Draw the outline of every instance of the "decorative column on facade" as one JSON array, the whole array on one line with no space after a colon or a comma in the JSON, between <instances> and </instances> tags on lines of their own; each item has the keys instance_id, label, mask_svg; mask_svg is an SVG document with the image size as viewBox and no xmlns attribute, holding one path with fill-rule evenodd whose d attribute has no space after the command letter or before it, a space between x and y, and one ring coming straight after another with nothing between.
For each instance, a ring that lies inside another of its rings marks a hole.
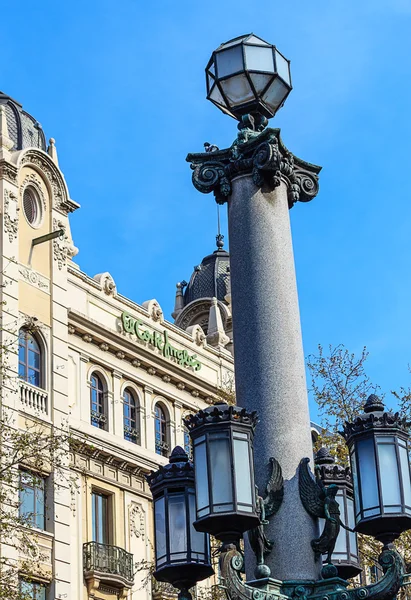
<instances>
[{"instance_id":1,"label":"decorative column on facade","mask_svg":"<svg viewBox=\"0 0 411 600\"><path fill-rule=\"evenodd\" d=\"M175 434L175 438L171 440L171 447L180 446L184 449L184 428L182 418L182 404L178 402L174 402L174 412Z\"/></svg>"},{"instance_id":2,"label":"decorative column on facade","mask_svg":"<svg viewBox=\"0 0 411 600\"><path fill-rule=\"evenodd\" d=\"M154 412L154 408L152 404L153 398L153 389L148 386L144 386L144 403L146 430L146 448L151 451L155 453L155 435Z\"/></svg>"},{"instance_id":3,"label":"decorative column on facade","mask_svg":"<svg viewBox=\"0 0 411 600\"><path fill-rule=\"evenodd\" d=\"M229 149L187 155L193 171L193 184L202 193L214 192L217 203L228 203L231 287L236 388L237 404L251 411L256 410L260 418L255 440L255 477L261 495L267 484L271 457L280 462L284 479L284 500L277 514L271 518L266 529L267 538L271 540L275 549L265 560L273 577L280 580L299 579L318 579L321 565L310 551L310 540L318 536L318 523L307 514L300 501L298 489L298 466L303 457L312 457L312 449L301 330L294 262L289 216L289 210L297 201L308 202L317 195L319 167L300 160L285 148L280 136L280 130L260 127L254 131L252 120L245 118L239 125L240 132L237 139Z\"/></svg>"},{"instance_id":4,"label":"decorative column on facade","mask_svg":"<svg viewBox=\"0 0 411 600\"><path fill-rule=\"evenodd\" d=\"M113 408L112 413L112 430L115 435L124 438L123 408L123 397L121 393L121 382L122 374L117 371L112 371L112 404Z\"/></svg>"}]
</instances>

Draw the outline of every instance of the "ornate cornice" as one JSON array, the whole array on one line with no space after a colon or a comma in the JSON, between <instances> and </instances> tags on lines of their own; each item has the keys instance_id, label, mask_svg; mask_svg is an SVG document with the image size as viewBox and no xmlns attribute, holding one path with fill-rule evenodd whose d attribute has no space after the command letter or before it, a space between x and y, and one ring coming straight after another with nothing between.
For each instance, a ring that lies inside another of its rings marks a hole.
<instances>
[{"instance_id":1,"label":"ornate cornice","mask_svg":"<svg viewBox=\"0 0 411 600\"><path fill-rule=\"evenodd\" d=\"M23 151L18 162L18 166L31 165L38 168L47 178L52 190L53 198L53 207L65 214L72 212L80 206L69 197L66 184L60 171L56 165L48 155L41 150L33 149L28 149L27 151Z\"/></svg>"},{"instance_id":2,"label":"ornate cornice","mask_svg":"<svg viewBox=\"0 0 411 600\"><path fill-rule=\"evenodd\" d=\"M253 135L245 142L240 136L230 148L211 152L190 154L186 158L194 172L192 177L193 185L202 193L214 192L217 203L222 204L227 201L232 192L232 180L239 175L251 175L256 186L268 186L271 190L280 185L281 181L285 182L288 188L288 201L290 209L297 201L307 202L311 200L317 195L319 188L318 177L321 167L306 162L293 155L284 145L280 136L280 130L267 128L261 134Z\"/></svg>"},{"instance_id":3,"label":"ornate cornice","mask_svg":"<svg viewBox=\"0 0 411 600\"><path fill-rule=\"evenodd\" d=\"M383 412L375 412L361 415L352 422L346 422L341 433L347 442L354 436L359 433L375 430L396 430L408 435L409 427L409 423L405 417L399 413Z\"/></svg>"},{"instance_id":4,"label":"ornate cornice","mask_svg":"<svg viewBox=\"0 0 411 600\"><path fill-rule=\"evenodd\" d=\"M0 160L0 179L3 178L14 184L17 184L17 170L16 166L8 162L4 159Z\"/></svg>"},{"instance_id":5,"label":"ornate cornice","mask_svg":"<svg viewBox=\"0 0 411 600\"><path fill-rule=\"evenodd\" d=\"M223 402L199 411L195 414L190 415L184 419L185 426L190 430L200 426L215 424L226 421L232 421L238 424L239 423L250 426L254 429L258 420L257 411L249 412L244 408L233 405L228 405Z\"/></svg>"}]
</instances>

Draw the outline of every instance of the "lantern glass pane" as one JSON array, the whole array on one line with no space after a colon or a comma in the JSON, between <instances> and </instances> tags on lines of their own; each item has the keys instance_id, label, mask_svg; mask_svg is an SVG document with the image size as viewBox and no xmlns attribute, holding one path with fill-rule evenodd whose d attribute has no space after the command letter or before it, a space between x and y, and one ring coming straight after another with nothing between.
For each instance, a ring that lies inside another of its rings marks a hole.
<instances>
[{"instance_id":1,"label":"lantern glass pane","mask_svg":"<svg viewBox=\"0 0 411 600\"><path fill-rule=\"evenodd\" d=\"M264 47L253 45L249 46L245 44L246 70L266 71L274 74L274 63L273 52L271 47Z\"/></svg>"},{"instance_id":2,"label":"lantern glass pane","mask_svg":"<svg viewBox=\"0 0 411 600\"><path fill-rule=\"evenodd\" d=\"M187 528L186 513L185 496L183 492L179 494L170 494L168 501L169 532L172 532L170 536L170 557L173 561L178 560L186 562L187 558Z\"/></svg>"},{"instance_id":3,"label":"lantern glass pane","mask_svg":"<svg viewBox=\"0 0 411 600\"><path fill-rule=\"evenodd\" d=\"M213 512L224 512L232 509L233 496L232 493L232 475L230 455L229 439L215 436L209 436L209 443L211 479L213 503Z\"/></svg>"},{"instance_id":4,"label":"lantern glass pane","mask_svg":"<svg viewBox=\"0 0 411 600\"><path fill-rule=\"evenodd\" d=\"M165 501L164 497L163 497L155 501L155 530L156 552L156 560L158 566L167 560L166 554L166 535L165 512Z\"/></svg>"},{"instance_id":5,"label":"lantern glass pane","mask_svg":"<svg viewBox=\"0 0 411 600\"><path fill-rule=\"evenodd\" d=\"M378 449L379 464L382 493L382 502L384 506L392 505L398 506L400 510L401 502L401 497L399 476L395 444L379 443L385 440L384 438L380 438L377 445ZM395 508L392 506L393 510L388 512L395 512Z\"/></svg>"},{"instance_id":6,"label":"lantern glass pane","mask_svg":"<svg viewBox=\"0 0 411 600\"><path fill-rule=\"evenodd\" d=\"M365 511L374 507L379 507L379 498L378 489L374 444L373 437L358 441L357 446L359 465L359 471L361 487L362 503L362 508ZM371 516L379 513L379 508L378 511L369 511L363 516Z\"/></svg>"},{"instance_id":7,"label":"lantern glass pane","mask_svg":"<svg viewBox=\"0 0 411 600\"><path fill-rule=\"evenodd\" d=\"M254 44L262 46L269 46L271 45L256 36L252 35L249 39L248 38L246 43L249 44Z\"/></svg>"},{"instance_id":8,"label":"lantern glass pane","mask_svg":"<svg viewBox=\"0 0 411 600\"><path fill-rule=\"evenodd\" d=\"M351 498L347 498L347 511L346 520L345 524L353 530L355 526L354 509L354 503ZM355 533L349 531L350 549L350 553L356 557L358 556L357 537Z\"/></svg>"},{"instance_id":9,"label":"lantern glass pane","mask_svg":"<svg viewBox=\"0 0 411 600\"><path fill-rule=\"evenodd\" d=\"M208 91L209 89L210 91L214 84L214 80L212 76L209 74L207 74L207 77Z\"/></svg>"},{"instance_id":10,"label":"lantern glass pane","mask_svg":"<svg viewBox=\"0 0 411 600\"><path fill-rule=\"evenodd\" d=\"M257 93L258 94L262 94L262 93L272 79L272 75L267 74L255 73L249 73L250 79L251 79Z\"/></svg>"},{"instance_id":11,"label":"lantern glass pane","mask_svg":"<svg viewBox=\"0 0 411 600\"><path fill-rule=\"evenodd\" d=\"M347 543L347 538L346 531L341 527L335 546L334 553L343 554L346 558L348 554ZM345 524L346 520L344 501L344 497L338 494L336 497L336 501L337 501L340 509L341 519Z\"/></svg>"},{"instance_id":12,"label":"lantern glass pane","mask_svg":"<svg viewBox=\"0 0 411 600\"><path fill-rule=\"evenodd\" d=\"M276 66L278 75L289 85L291 85L289 68L289 64L287 60L277 51L276 52Z\"/></svg>"},{"instance_id":13,"label":"lantern glass pane","mask_svg":"<svg viewBox=\"0 0 411 600\"><path fill-rule=\"evenodd\" d=\"M247 78L244 73L242 73L225 80L219 82L230 106L237 106L250 101L254 100L255 96Z\"/></svg>"},{"instance_id":14,"label":"lantern glass pane","mask_svg":"<svg viewBox=\"0 0 411 600\"><path fill-rule=\"evenodd\" d=\"M268 89L264 94L262 98L265 103L274 111L278 109L282 103L288 93L288 89L284 83L280 79L276 77L273 82Z\"/></svg>"},{"instance_id":15,"label":"lantern glass pane","mask_svg":"<svg viewBox=\"0 0 411 600\"><path fill-rule=\"evenodd\" d=\"M197 512L202 514L198 514L198 517L208 514L209 510L207 508L209 505L208 473L206 453L206 447L205 440L203 437L203 441L195 445L194 450L195 477L196 491Z\"/></svg>"},{"instance_id":16,"label":"lantern glass pane","mask_svg":"<svg viewBox=\"0 0 411 600\"><path fill-rule=\"evenodd\" d=\"M356 456L354 452L351 452L350 459L352 475L353 479L353 483L355 502L355 512L356 516L360 511L359 490L357 471Z\"/></svg>"},{"instance_id":17,"label":"lantern glass pane","mask_svg":"<svg viewBox=\"0 0 411 600\"><path fill-rule=\"evenodd\" d=\"M218 78L225 77L233 74L244 69L243 54L242 49L242 45L237 45L225 50L216 53L216 57L217 69Z\"/></svg>"},{"instance_id":18,"label":"lantern glass pane","mask_svg":"<svg viewBox=\"0 0 411 600\"><path fill-rule=\"evenodd\" d=\"M205 561L205 552L206 534L197 532L193 525L196 518L195 507L195 500L194 489L189 495L190 530L191 548L191 557L193 561Z\"/></svg>"},{"instance_id":19,"label":"lantern glass pane","mask_svg":"<svg viewBox=\"0 0 411 600\"><path fill-rule=\"evenodd\" d=\"M411 506L411 487L410 474L408 453L406 447L400 446L399 450L401 465L402 480L403 484L404 498L404 502L406 506Z\"/></svg>"},{"instance_id":20,"label":"lantern glass pane","mask_svg":"<svg viewBox=\"0 0 411 600\"><path fill-rule=\"evenodd\" d=\"M226 107L226 103L219 90L216 84L214 87L212 90L210 94L210 98L218 104L223 106Z\"/></svg>"},{"instance_id":21,"label":"lantern glass pane","mask_svg":"<svg viewBox=\"0 0 411 600\"><path fill-rule=\"evenodd\" d=\"M213 61L208 68L209 72L214 76L215 76L215 66Z\"/></svg>"},{"instance_id":22,"label":"lantern glass pane","mask_svg":"<svg viewBox=\"0 0 411 600\"><path fill-rule=\"evenodd\" d=\"M233 439L234 451L234 468L237 496L237 504L250 505L248 510L252 510L252 495L251 484L250 465L249 446L248 439ZM246 507L238 507L242 510L246 510Z\"/></svg>"}]
</instances>

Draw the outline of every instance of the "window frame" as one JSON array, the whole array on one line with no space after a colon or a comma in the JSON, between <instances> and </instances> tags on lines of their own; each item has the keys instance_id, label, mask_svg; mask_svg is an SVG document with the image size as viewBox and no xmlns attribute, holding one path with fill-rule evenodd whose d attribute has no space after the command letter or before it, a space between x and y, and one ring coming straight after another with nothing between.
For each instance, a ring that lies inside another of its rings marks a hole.
<instances>
[{"instance_id":1,"label":"window frame","mask_svg":"<svg viewBox=\"0 0 411 600\"><path fill-rule=\"evenodd\" d=\"M90 375L89 381L90 389L90 422L92 426L104 431L108 431L107 396L107 387L103 378L98 371L93 371ZM96 386L93 385L93 379L96 379L101 385L101 390L98 385ZM96 398L92 397L95 392ZM96 410L92 407L96 405Z\"/></svg>"},{"instance_id":2,"label":"window frame","mask_svg":"<svg viewBox=\"0 0 411 600\"><path fill-rule=\"evenodd\" d=\"M123 435L125 440L135 444L141 444L140 437L140 404L137 396L134 390L128 386L124 390L122 395L123 405ZM126 415L126 410L128 410L130 414ZM127 395L131 401L127 401Z\"/></svg>"},{"instance_id":3,"label":"window frame","mask_svg":"<svg viewBox=\"0 0 411 600\"><path fill-rule=\"evenodd\" d=\"M44 354L42 345L37 335L23 327L19 329L18 344L18 376L20 380L33 386L41 389L45 389L44 360ZM30 353L38 355L38 361L39 367L30 366ZM30 380L30 371L33 371L38 374L38 381L34 382ZM20 355L20 349L24 348L24 360L21 362ZM29 347L29 340L33 341L35 345L35 349L34 350ZM24 336L24 346L22 343L22 339ZM23 374L21 371L21 366L23 369Z\"/></svg>"},{"instance_id":4,"label":"window frame","mask_svg":"<svg viewBox=\"0 0 411 600\"><path fill-rule=\"evenodd\" d=\"M29 527L37 529L42 531L46 531L46 477L32 471L20 469L19 474L19 518L25 520L24 524ZM32 494L33 504L33 510L26 512L22 510L24 502L24 498L23 494L27 494L29 499ZM31 478L31 482L25 483L23 481L23 477ZM38 506L43 508L37 513ZM25 490L30 490L30 492L26 492ZM41 494L41 499L39 498L39 494Z\"/></svg>"},{"instance_id":5,"label":"window frame","mask_svg":"<svg viewBox=\"0 0 411 600\"><path fill-rule=\"evenodd\" d=\"M161 402L157 402L154 407L154 421L155 443L155 453L162 456L167 457L169 453L170 448L169 435L169 422L167 418L167 412L164 406ZM157 415L157 410L161 411L160 412L160 416Z\"/></svg>"},{"instance_id":6,"label":"window frame","mask_svg":"<svg viewBox=\"0 0 411 600\"><path fill-rule=\"evenodd\" d=\"M24 594L28 593L29 595L26 597L36 600L46 600L47 594L47 587L44 583L37 581L30 581L23 577L19 577L19 584L20 592ZM32 588L27 591L23 589L23 586L28 586ZM37 594L40 589L41 595Z\"/></svg>"},{"instance_id":7,"label":"window frame","mask_svg":"<svg viewBox=\"0 0 411 600\"><path fill-rule=\"evenodd\" d=\"M113 533L112 526L112 494L106 491L96 488L92 488L91 499L91 541L102 544L108 545L112 544ZM104 506L99 506L98 501L99 498L104 499ZM100 525L97 521L101 519L102 524L100 536Z\"/></svg>"}]
</instances>

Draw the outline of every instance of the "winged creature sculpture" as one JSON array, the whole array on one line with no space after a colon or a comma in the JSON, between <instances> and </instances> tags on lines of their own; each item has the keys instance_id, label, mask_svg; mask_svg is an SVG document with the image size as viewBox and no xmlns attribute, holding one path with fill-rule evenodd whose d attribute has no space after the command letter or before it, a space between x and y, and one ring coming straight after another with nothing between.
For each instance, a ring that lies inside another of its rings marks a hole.
<instances>
[{"instance_id":1,"label":"winged creature sculpture","mask_svg":"<svg viewBox=\"0 0 411 600\"><path fill-rule=\"evenodd\" d=\"M273 544L267 537L264 531L264 526L268 524L268 519L278 512L282 502L284 493L284 484L281 466L274 457L270 458L271 470L271 474L268 482L266 486L266 493L264 498L260 497L257 486L256 485L257 507L257 511L260 521L259 525L253 529L248 531L248 538L253 551L256 556L257 565L264 565L264 559L272 550Z\"/></svg>"},{"instance_id":2,"label":"winged creature sculpture","mask_svg":"<svg viewBox=\"0 0 411 600\"><path fill-rule=\"evenodd\" d=\"M320 537L311 541L311 545L318 559L322 555L327 555L327 563L332 564L331 557L334 550L341 525L346 526L341 522L340 515L340 511L336 496L338 488L335 484L325 486L319 478L314 479L308 467L309 458L303 458L300 463L299 472L299 489L301 501L305 509L311 516L326 520Z\"/></svg>"}]
</instances>

